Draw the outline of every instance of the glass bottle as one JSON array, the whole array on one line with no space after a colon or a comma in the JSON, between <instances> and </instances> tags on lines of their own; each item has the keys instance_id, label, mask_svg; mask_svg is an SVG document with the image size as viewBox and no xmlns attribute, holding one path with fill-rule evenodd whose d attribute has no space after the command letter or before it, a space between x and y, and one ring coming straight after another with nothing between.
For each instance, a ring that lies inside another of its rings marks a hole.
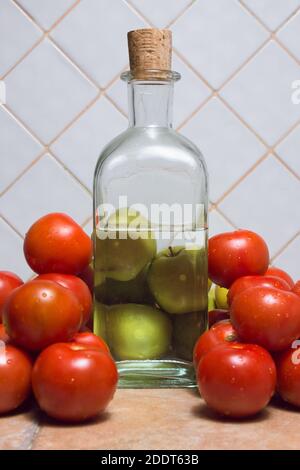
<instances>
[{"instance_id":1,"label":"glass bottle","mask_svg":"<svg viewBox=\"0 0 300 470\"><path fill-rule=\"evenodd\" d=\"M129 107L129 128L105 147L96 166L94 180L94 296L95 300L94 319L94 331L106 340L117 363L120 377L119 386L132 388L159 387L194 387L195 383L192 361L193 346L197 338L207 327L207 174L203 157L195 145L172 129L172 108L174 83L181 78L178 73L171 71L171 32L166 30L145 29L128 32L130 63L130 71L122 74L122 79L128 83Z\"/></svg>"}]
</instances>

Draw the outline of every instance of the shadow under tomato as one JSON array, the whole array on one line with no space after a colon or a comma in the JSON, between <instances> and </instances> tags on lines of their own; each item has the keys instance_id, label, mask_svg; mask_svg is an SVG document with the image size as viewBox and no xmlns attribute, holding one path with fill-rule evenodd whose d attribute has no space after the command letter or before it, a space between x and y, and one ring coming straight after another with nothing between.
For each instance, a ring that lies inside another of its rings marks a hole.
<instances>
[{"instance_id":1,"label":"shadow under tomato","mask_svg":"<svg viewBox=\"0 0 300 470\"><path fill-rule=\"evenodd\" d=\"M223 416L212 410L202 401L199 405L193 407L191 411L194 417L196 417L210 421L226 423L237 423L242 424L251 422L252 423L261 422L269 418L270 413L267 407L256 415L244 418L236 418L228 416Z\"/></svg>"},{"instance_id":2,"label":"shadow under tomato","mask_svg":"<svg viewBox=\"0 0 300 470\"><path fill-rule=\"evenodd\" d=\"M14 417L23 414L29 414L34 415L34 408L36 407L35 402L33 397L30 397L23 403L17 408L13 410L6 413L1 414L0 416L0 420L3 418Z\"/></svg>"},{"instance_id":3,"label":"shadow under tomato","mask_svg":"<svg viewBox=\"0 0 300 470\"><path fill-rule=\"evenodd\" d=\"M94 417L84 421L71 421L73 422L67 421L59 420L52 418L40 409L36 409L36 418L40 425L50 427L73 427L71 428L77 427L90 426L97 425L106 421L110 419L111 413L107 411L105 411Z\"/></svg>"},{"instance_id":4,"label":"shadow under tomato","mask_svg":"<svg viewBox=\"0 0 300 470\"><path fill-rule=\"evenodd\" d=\"M275 395L272 399L269 405L272 408L279 409L287 411L294 413L300 413L300 408L288 403L289 402L284 401L279 395Z\"/></svg>"}]
</instances>

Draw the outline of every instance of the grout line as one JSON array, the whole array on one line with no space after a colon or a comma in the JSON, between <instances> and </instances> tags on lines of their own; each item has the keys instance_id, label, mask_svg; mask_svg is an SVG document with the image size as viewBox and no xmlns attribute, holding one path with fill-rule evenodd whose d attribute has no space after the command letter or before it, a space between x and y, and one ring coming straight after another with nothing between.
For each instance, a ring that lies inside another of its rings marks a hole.
<instances>
[{"instance_id":1,"label":"grout line","mask_svg":"<svg viewBox=\"0 0 300 470\"><path fill-rule=\"evenodd\" d=\"M233 228L237 230L239 227L234 223L232 221L217 205L215 205L214 210L220 214Z\"/></svg>"},{"instance_id":2,"label":"grout line","mask_svg":"<svg viewBox=\"0 0 300 470\"><path fill-rule=\"evenodd\" d=\"M25 14L30 21L35 24L35 26L45 33L48 33L54 29L71 11L79 4L81 0L75 0L75 2L69 7L67 9L61 16L56 19L54 23L50 26L49 30L43 29L45 28L41 25L40 25L38 21L34 19L34 17L27 11L25 7L19 4L19 0L10 0L23 12L21 13Z\"/></svg>"},{"instance_id":3,"label":"grout line","mask_svg":"<svg viewBox=\"0 0 300 470\"><path fill-rule=\"evenodd\" d=\"M215 93L211 93L193 112L188 116L177 126L176 131L180 131L192 118L198 114L203 107L205 107L206 104L213 99L214 96L216 96Z\"/></svg>"},{"instance_id":4,"label":"grout line","mask_svg":"<svg viewBox=\"0 0 300 470\"><path fill-rule=\"evenodd\" d=\"M240 120L244 125L244 126L248 128L248 130L252 132L256 137L266 148L270 148L266 141L251 127L245 119L241 116L240 115L223 97L223 96L218 94L218 99Z\"/></svg>"},{"instance_id":5,"label":"grout line","mask_svg":"<svg viewBox=\"0 0 300 470\"><path fill-rule=\"evenodd\" d=\"M70 177L71 176L82 188L89 196L92 196L92 191L77 177L69 167L65 166L65 165L61 159L51 150L48 150L48 154L64 169L67 174L68 172Z\"/></svg>"},{"instance_id":6,"label":"grout line","mask_svg":"<svg viewBox=\"0 0 300 470\"><path fill-rule=\"evenodd\" d=\"M16 63L9 68L4 74L4 75L0 77L0 80L5 80L6 77L25 59L29 56L38 45L42 43L45 38L45 36L43 33L38 40L18 59Z\"/></svg>"},{"instance_id":7,"label":"grout line","mask_svg":"<svg viewBox=\"0 0 300 470\"><path fill-rule=\"evenodd\" d=\"M279 249L271 258L271 263L285 251L291 244L300 234L300 231L298 231L294 236Z\"/></svg>"},{"instance_id":8,"label":"grout line","mask_svg":"<svg viewBox=\"0 0 300 470\"><path fill-rule=\"evenodd\" d=\"M41 159L47 152L48 151L44 148L42 152L30 162L30 164L25 167L11 182L8 186L6 186L2 192L0 194L0 198L6 194L14 185L15 183L21 179L23 175L24 175Z\"/></svg>"},{"instance_id":9,"label":"grout line","mask_svg":"<svg viewBox=\"0 0 300 470\"><path fill-rule=\"evenodd\" d=\"M275 34L281 29L289 22L291 18L297 14L300 9L300 6L297 6L293 12L277 26L278 27L273 30L271 30L255 12L251 10L251 7L250 7L244 3L244 0L238 0L238 2L242 8L243 7L251 16L253 16L258 23L265 29L269 32L273 34Z\"/></svg>"},{"instance_id":10,"label":"grout line","mask_svg":"<svg viewBox=\"0 0 300 470\"><path fill-rule=\"evenodd\" d=\"M42 141L37 135L20 117L16 115L12 109L7 105L9 104L3 104L2 106L10 113L17 122L21 124L24 129L42 146L45 148L47 148L47 144Z\"/></svg>"},{"instance_id":11,"label":"grout line","mask_svg":"<svg viewBox=\"0 0 300 470\"><path fill-rule=\"evenodd\" d=\"M128 116L119 106L108 94L104 93L105 98L126 118L128 118Z\"/></svg>"},{"instance_id":12,"label":"grout line","mask_svg":"<svg viewBox=\"0 0 300 470\"><path fill-rule=\"evenodd\" d=\"M182 62L184 62L187 67L203 82L204 82L207 87L213 92L217 91L212 87L212 86L206 79L206 78L202 76L198 70L187 60L185 56L180 53L177 49L173 47L173 53L178 57L180 58Z\"/></svg>"},{"instance_id":13,"label":"grout line","mask_svg":"<svg viewBox=\"0 0 300 470\"><path fill-rule=\"evenodd\" d=\"M20 5L18 0L10 0L10 1L31 23L43 33L44 31L44 29L38 24L30 13L21 5Z\"/></svg>"},{"instance_id":14,"label":"grout line","mask_svg":"<svg viewBox=\"0 0 300 470\"><path fill-rule=\"evenodd\" d=\"M251 15L252 15L257 22L269 33L271 34L271 37L277 44L279 46L295 61L300 65L300 63L299 59L294 56L289 49L284 46L280 41L277 35L280 29L281 29L288 23L290 19L300 11L300 6L298 6L294 12L286 19L274 30L273 31L268 28L265 24L248 6L244 4L243 0L238 0L239 4Z\"/></svg>"},{"instance_id":15,"label":"grout line","mask_svg":"<svg viewBox=\"0 0 300 470\"><path fill-rule=\"evenodd\" d=\"M0 214L0 218L2 218L5 223L22 239L23 241L24 237L23 236L16 227L14 227L12 223L2 214Z\"/></svg>"},{"instance_id":16,"label":"grout line","mask_svg":"<svg viewBox=\"0 0 300 470\"><path fill-rule=\"evenodd\" d=\"M89 224L93 219L93 216L90 216L81 224L82 228L83 228Z\"/></svg>"},{"instance_id":17,"label":"grout line","mask_svg":"<svg viewBox=\"0 0 300 470\"><path fill-rule=\"evenodd\" d=\"M215 203L217 207L221 204L224 200L236 187L240 185L240 183L246 179L251 173L253 173L258 166L271 155L270 150L268 150L265 154L256 161L242 176L235 181L229 189L225 191L221 197Z\"/></svg>"},{"instance_id":18,"label":"grout line","mask_svg":"<svg viewBox=\"0 0 300 470\"><path fill-rule=\"evenodd\" d=\"M299 182L300 180L300 175L289 166L275 151L273 151L273 155L275 158L277 160L285 167L287 171L291 173Z\"/></svg>"},{"instance_id":19,"label":"grout line","mask_svg":"<svg viewBox=\"0 0 300 470\"><path fill-rule=\"evenodd\" d=\"M275 143L272 147L271 150L275 152L276 147L282 143L300 124L300 119L298 119L287 131L282 134L282 135Z\"/></svg>"},{"instance_id":20,"label":"grout line","mask_svg":"<svg viewBox=\"0 0 300 470\"><path fill-rule=\"evenodd\" d=\"M170 28L172 26L188 11L196 2L196 0L191 0L189 4L184 7L183 10L178 13L173 20L170 21L166 26L166 28Z\"/></svg>"},{"instance_id":21,"label":"grout line","mask_svg":"<svg viewBox=\"0 0 300 470\"><path fill-rule=\"evenodd\" d=\"M277 36L273 38L275 42L276 42L278 46L282 48L293 60L294 61L300 66L300 60L285 46Z\"/></svg>"},{"instance_id":22,"label":"grout line","mask_svg":"<svg viewBox=\"0 0 300 470\"><path fill-rule=\"evenodd\" d=\"M77 62L68 55L61 45L60 45L56 42L52 36L48 35L47 34L47 38L52 44L64 57L82 76L96 88L96 89L101 90L101 88L97 82L86 72L84 70L81 66L79 66Z\"/></svg>"},{"instance_id":23,"label":"grout line","mask_svg":"<svg viewBox=\"0 0 300 470\"><path fill-rule=\"evenodd\" d=\"M57 19L47 31L48 33L56 28L64 19L67 16L78 6L81 1L82 0L75 0L75 3L74 3L66 10L62 16Z\"/></svg>"},{"instance_id":24,"label":"grout line","mask_svg":"<svg viewBox=\"0 0 300 470\"><path fill-rule=\"evenodd\" d=\"M63 128L58 133L48 144L49 149L55 142L59 140L60 137L78 121L79 121L82 116L99 100L102 94L99 90L97 94L74 118Z\"/></svg>"},{"instance_id":25,"label":"grout line","mask_svg":"<svg viewBox=\"0 0 300 470\"><path fill-rule=\"evenodd\" d=\"M154 28L155 26L138 8L134 5L132 4L130 0L123 0L123 3L141 19L149 26Z\"/></svg>"}]
</instances>

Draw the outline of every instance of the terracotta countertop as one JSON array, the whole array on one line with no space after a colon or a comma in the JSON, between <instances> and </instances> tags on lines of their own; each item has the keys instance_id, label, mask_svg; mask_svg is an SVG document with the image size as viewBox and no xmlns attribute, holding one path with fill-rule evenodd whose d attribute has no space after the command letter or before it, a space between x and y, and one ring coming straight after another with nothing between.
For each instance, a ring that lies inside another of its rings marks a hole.
<instances>
[{"instance_id":1,"label":"terracotta countertop","mask_svg":"<svg viewBox=\"0 0 300 470\"><path fill-rule=\"evenodd\" d=\"M238 422L216 417L205 405L196 392L191 390L164 390L118 390L114 399L107 411L95 421L82 425L61 425L47 418L33 406L29 404L22 410L12 415L0 417L0 449L96 449L123 450L148 449L181 450L224 449L300 449L300 413L274 401L266 410L254 418Z\"/></svg>"}]
</instances>

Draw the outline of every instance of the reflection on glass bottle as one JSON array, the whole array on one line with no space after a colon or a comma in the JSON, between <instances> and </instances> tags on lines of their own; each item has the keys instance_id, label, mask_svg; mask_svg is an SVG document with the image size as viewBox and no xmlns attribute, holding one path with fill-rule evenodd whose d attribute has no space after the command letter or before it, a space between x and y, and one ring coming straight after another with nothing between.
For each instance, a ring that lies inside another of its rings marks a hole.
<instances>
[{"instance_id":1,"label":"reflection on glass bottle","mask_svg":"<svg viewBox=\"0 0 300 470\"><path fill-rule=\"evenodd\" d=\"M118 364L121 387L189 387L195 384L191 361L193 348L196 339L207 327L207 175L204 161L198 148L172 129L172 107L174 83L181 78L179 74L171 71L171 32L166 30L146 29L129 32L130 71L121 76L128 83L129 101L129 128L110 143L103 151L96 166L94 184L94 246L95 296L94 331L105 338Z\"/></svg>"}]
</instances>

